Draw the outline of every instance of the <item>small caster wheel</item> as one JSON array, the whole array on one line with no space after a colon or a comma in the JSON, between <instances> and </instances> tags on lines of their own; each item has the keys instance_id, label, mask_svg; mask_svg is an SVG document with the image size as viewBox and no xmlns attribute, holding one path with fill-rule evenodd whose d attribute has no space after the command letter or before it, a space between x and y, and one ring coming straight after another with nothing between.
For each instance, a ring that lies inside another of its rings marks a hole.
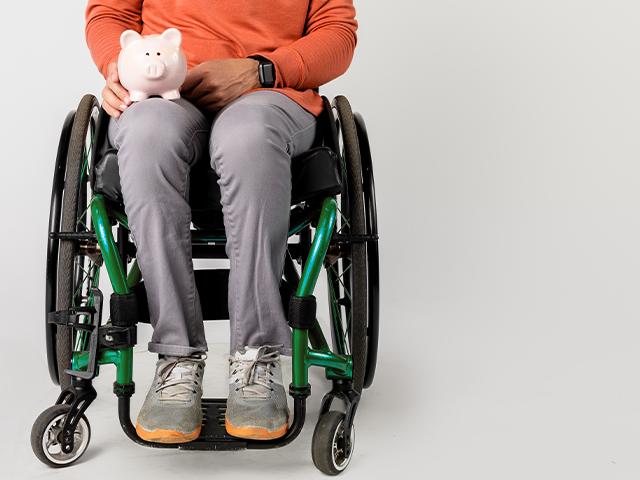
<instances>
[{"instance_id":1,"label":"small caster wheel","mask_svg":"<svg viewBox=\"0 0 640 480\"><path fill-rule=\"evenodd\" d=\"M347 455L347 450L346 439L344 435L344 426L345 414L337 411L329 411L320 418L315 428L312 440L312 458L315 465L320 471L328 475L336 475L345 470L351 459L355 442L355 429L352 425L350 439L350 448Z\"/></svg>"},{"instance_id":2,"label":"small caster wheel","mask_svg":"<svg viewBox=\"0 0 640 480\"><path fill-rule=\"evenodd\" d=\"M84 454L89 443L90 437L90 427L89 423L83 414L74 431L74 449L68 453L62 452L62 431L67 412L71 409L70 405L63 404L50 407L41 413L34 423L31 433L31 446L37 458L50 467L58 468L70 465Z\"/></svg>"}]
</instances>

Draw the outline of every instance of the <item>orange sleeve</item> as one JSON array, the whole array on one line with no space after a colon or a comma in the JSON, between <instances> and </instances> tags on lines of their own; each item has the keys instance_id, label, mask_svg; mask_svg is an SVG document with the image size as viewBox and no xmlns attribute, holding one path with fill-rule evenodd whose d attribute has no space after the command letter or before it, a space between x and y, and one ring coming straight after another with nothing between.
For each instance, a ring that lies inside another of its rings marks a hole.
<instances>
[{"instance_id":1,"label":"orange sleeve","mask_svg":"<svg viewBox=\"0 0 640 480\"><path fill-rule=\"evenodd\" d=\"M353 0L311 0L304 36L289 45L278 48L270 53L259 53L264 57L273 62L276 68L276 88L289 87L300 90L318 87L338 77L346 72L352 60L357 40L356 34L357 24Z\"/></svg>"},{"instance_id":2,"label":"orange sleeve","mask_svg":"<svg viewBox=\"0 0 640 480\"><path fill-rule=\"evenodd\" d=\"M141 13L143 0L89 0L85 15L86 21L85 31L87 44L95 63L102 74L106 77L109 64L116 61L121 49L119 39L123 31L130 29L141 33L142 27Z\"/></svg>"}]
</instances>

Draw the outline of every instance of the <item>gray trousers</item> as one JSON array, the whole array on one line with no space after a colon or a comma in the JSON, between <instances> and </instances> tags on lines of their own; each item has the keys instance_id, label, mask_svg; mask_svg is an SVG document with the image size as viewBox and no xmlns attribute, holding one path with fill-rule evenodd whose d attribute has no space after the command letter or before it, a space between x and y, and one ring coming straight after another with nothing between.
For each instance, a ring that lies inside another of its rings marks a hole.
<instances>
[{"instance_id":1,"label":"gray trousers","mask_svg":"<svg viewBox=\"0 0 640 480\"><path fill-rule=\"evenodd\" d=\"M142 274L145 281L153 330L149 350L160 354L184 356L207 350L200 302L195 284L190 240L189 171L197 161L209 161L219 177L230 267L228 298L231 325L230 353L248 346L285 345L279 350L284 354L291 354L291 333L285 319L279 292L288 232L291 189L290 165L293 157L311 148L316 132L316 118L284 95L270 91L259 91L244 95L220 111L212 120L185 99L170 101L154 98L133 104L117 119L110 119L109 140L118 150L122 192Z\"/></svg>"}]
</instances>

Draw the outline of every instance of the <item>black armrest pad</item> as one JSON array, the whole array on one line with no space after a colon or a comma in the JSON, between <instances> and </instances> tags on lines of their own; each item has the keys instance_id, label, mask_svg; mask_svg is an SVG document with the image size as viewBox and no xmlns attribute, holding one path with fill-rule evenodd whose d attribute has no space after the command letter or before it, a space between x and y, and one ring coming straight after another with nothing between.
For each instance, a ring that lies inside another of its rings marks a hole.
<instances>
[{"instance_id":1,"label":"black armrest pad","mask_svg":"<svg viewBox=\"0 0 640 480\"><path fill-rule=\"evenodd\" d=\"M103 195L109 200L113 201L122 202L122 197L117 154L117 149L112 148L107 150L102 158L97 163L94 168L94 191Z\"/></svg>"},{"instance_id":2,"label":"black armrest pad","mask_svg":"<svg viewBox=\"0 0 640 480\"><path fill-rule=\"evenodd\" d=\"M291 204L294 205L313 198L330 196L338 194L341 190L341 182L338 170L338 157L332 150L326 147L317 147L292 160L292 199Z\"/></svg>"}]
</instances>

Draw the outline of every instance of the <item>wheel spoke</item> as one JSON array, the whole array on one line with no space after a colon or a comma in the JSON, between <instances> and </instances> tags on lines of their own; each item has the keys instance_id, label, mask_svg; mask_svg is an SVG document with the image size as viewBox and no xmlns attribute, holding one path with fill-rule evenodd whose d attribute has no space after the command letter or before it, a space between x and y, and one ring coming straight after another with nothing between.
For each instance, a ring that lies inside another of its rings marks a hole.
<instances>
[{"instance_id":1,"label":"wheel spoke","mask_svg":"<svg viewBox=\"0 0 640 480\"><path fill-rule=\"evenodd\" d=\"M88 279L90 279L89 285L93 285L93 278L95 275L93 272L97 261L92 261L87 271L76 259L75 263L85 275L82 277L78 283L78 286L73 295L74 302L73 306L77 307L82 305L78 305L75 301L76 297L80 294L81 299L86 297L82 295L82 289Z\"/></svg>"},{"instance_id":2,"label":"wheel spoke","mask_svg":"<svg viewBox=\"0 0 640 480\"><path fill-rule=\"evenodd\" d=\"M77 221L76 226L80 226L84 227L85 231L89 231L90 229L87 225L88 221L85 223L84 219L89 217L87 214L91 207L90 202L88 202L88 204L84 211L80 214Z\"/></svg>"},{"instance_id":3,"label":"wheel spoke","mask_svg":"<svg viewBox=\"0 0 640 480\"><path fill-rule=\"evenodd\" d=\"M341 224L338 230L338 233L342 233L344 229L348 228L350 226L349 221L346 217L342 212L343 211L339 210L338 211L342 220Z\"/></svg>"},{"instance_id":4,"label":"wheel spoke","mask_svg":"<svg viewBox=\"0 0 640 480\"><path fill-rule=\"evenodd\" d=\"M91 286L97 286L98 283L99 269L96 268L97 260L92 260L88 268L86 270L77 258L76 263L83 275L73 296L73 307L93 306L94 296L91 290ZM87 332L80 332L75 343L74 351L84 351L86 347L88 336ZM80 316L79 323L88 323L89 319L89 314ZM86 291L82 290L86 287Z\"/></svg>"},{"instance_id":5,"label":"wheel spoke","mask_svg":"<svg viewBox=\"0 0 640 480\"><path fill-rule=\"evenodd\" d=\"M348 298L350 302L352 299L350 294L344 283L343 278L346 273L350 270L352 264L348 264L350 265L344 270L342 274L340 274L336 271L335 267L331 266L331 268L336 276L336 278L340 283L342 286L345 294Z\"/></svg>"}]
</instances>

